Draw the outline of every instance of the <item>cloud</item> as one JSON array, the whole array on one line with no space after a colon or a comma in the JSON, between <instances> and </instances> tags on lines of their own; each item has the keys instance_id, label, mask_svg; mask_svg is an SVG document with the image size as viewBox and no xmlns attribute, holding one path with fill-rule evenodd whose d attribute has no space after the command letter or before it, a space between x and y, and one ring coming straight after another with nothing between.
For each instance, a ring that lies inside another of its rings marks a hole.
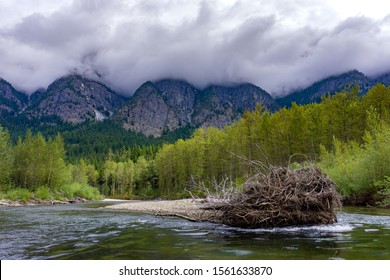
<instances>
[{"instance_id":1,"label":"cloud","mask_svg":"<svg viewBox=\"0 0 390 280\"><path fill-rule=\"evenodd\" d=\"M57 9L52 6L24 13L18 20L8 20L8 25L0 26L0 76L14 84L17 88L29 92L45 87L55 79L67 74L77 72L107 83L122 94L130 95L145 81L166 78L184 79L199 87L215 84L243 82L252 82L275 95L285 94L292 89L306 86L321 78L353 69L358 69L370 75L390 70L390 62L384 58L390 55L390 39L387 35L390 28L389 16L379 19L358 15L340 19L332 7L308 0L290 1L189 1L173 0L151 1L127 1L79 0L62 3Z\"/></svg>"}]
</instances>

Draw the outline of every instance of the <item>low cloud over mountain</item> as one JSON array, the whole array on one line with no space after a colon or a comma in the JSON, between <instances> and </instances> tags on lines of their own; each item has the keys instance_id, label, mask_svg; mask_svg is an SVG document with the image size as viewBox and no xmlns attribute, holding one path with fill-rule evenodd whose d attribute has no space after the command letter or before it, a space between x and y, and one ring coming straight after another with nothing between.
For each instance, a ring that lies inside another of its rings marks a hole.
<instances>
[{"instance_id":1,"label":"low cloud over mountain","mask_svg":"<svg viewBox=\"0 0 390 280\"><path fill-rule=\"evenodd\" d=\"M340 13L330 1L221 1L182 1L178 0L142 1L63 0L54 5L52 1L6 1L0 3L0 15L3 20L0 24L0 76L10 82L20 90L32 92L39 88L45 88L55 79L70 73L79 73L104 82L124 95L130 95L146 80L158 80L164 78L184 79L202 89L210 84L222 84L250 82L262 87L273 95L285 94L293 89L305 87L319 79L353 69L358 69L369 75L376 75L390 69L390 62L387 58L390 54L390 16L385 14L372 14L352 9L350 14ZM370 5L380 5L381 0L373 0Z\"/></svg>"}]
</instances>

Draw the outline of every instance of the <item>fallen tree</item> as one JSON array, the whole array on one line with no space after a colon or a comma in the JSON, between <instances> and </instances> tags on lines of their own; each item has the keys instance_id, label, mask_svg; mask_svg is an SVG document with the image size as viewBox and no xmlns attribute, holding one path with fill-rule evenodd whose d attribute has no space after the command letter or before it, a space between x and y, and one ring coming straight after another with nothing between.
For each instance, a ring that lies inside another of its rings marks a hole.
<instances>
[{"instance_id":1,"label":"fallen tree","mask_svg":"<svg viewBox=\"0 0 390 280\"><path fill-rule=\"evenodd\" d=\"M237 189L231 188L231 181L227 177L220 183L215 183L215 193L211 194L203 183L196 185L208 194L206 199L199 198L168 201L137 201L109 206L108 208L119 209L124 209L136 212L150 213L159 216L174 216L194 221L204 221L224 224L235 227L250 228L280 227L284 226L330 224L336 222L336 209L341 206L340 197L336 190L335 184L323 173L317 167L304 168L296 170L280 167L269 167L267 174L259 173L252 177Z\"/></svg>"},{"instance_id":2,"label":"fallen tree","mask_svg":"<svg viewBox=\"0 0 390 280\"><path fill-rule=\"evenodd\" d=\"M336 190L336 186L325 174L315 167L304 168L296 170L282 167L270 167L268 174L257 174L244 183L241 191L229 193L223 197L206 199L202 209L208 211L210 221L216 222L236 227L250 228L269 227L276 227L298 225L331 224L337 221L336 216L336 209L341 206L340 197Z\"/></svg>"}]
</instances>

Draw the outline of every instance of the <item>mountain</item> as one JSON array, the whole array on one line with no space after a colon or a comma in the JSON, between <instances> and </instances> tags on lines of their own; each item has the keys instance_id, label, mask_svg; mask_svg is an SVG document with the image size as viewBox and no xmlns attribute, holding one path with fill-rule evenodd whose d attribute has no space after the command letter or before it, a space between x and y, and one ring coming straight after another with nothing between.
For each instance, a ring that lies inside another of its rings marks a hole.
<instances>
[{"instance_id":1,"label":"mountain","mask_svg":"<svg viewBox=\"0 0 390 280\"><path fill-rule=\"evenodd\" d=\"M155 88L160 92L167 105L173 110L175 115L178 120L180 126L184 126L192 124L193 120L192 121L193 110L195 106L196 98L199 94L199 90L190 84L184 81L178 80L174 80L164 79L166 80L161 80L154 83Z\"/></svg>"},{"instance_id":2,"label":"mountain","mask_svg":"<svg viewBox=\"0 0 390 280\"><path fill-rule=\"evenodd\" d=\"M203 90L199 90L185 81L167 79L154 82L147 82L140 86L132 97L127 101L102 84L77 75L70 75L56 80L45 90L37 91L28 99L26 95L23 104L13 110L13 114L19 114L18 120L8 121L9 126L15 125L25 128L33 126L52 126L60 123L81 124L88 121L101 120L109 118L125 129L151 136L157 137L176 130L186 128L194 128L202 126L215 126L221 128L240 118L245 110L254 110L258 102L273 111L277 108L276 103L268 93L260 88L251 84L240 84L232 86L220 86L212 85ZM9 96L11 91L15 100L18 93L11 88L5 91ZM8 103L2 101L3 107Z\"/></svg>"},{"instance_id":3,"label":"mountain","mask_svg":"<svg viewBox=\"0 0 390 280\"><path fill-rule=\"evenodd\" d=\"M375 79L376 83L382 83L387 86L390 86L390 72L383 74L376 78Z\"/></svg>"},{"instance_id":4,"label":"mountain","mask_svg":"<svg viewBox=\"0 0 390 280\"><path fill-rule=\"evenodd\" d=\"M179 122L173 111L164 99L162 94L155 86L152 82L146 82L137 90L132 98L114 114L113 119L121 124L124 129L142 133L148 135L158 136L162 134L164 130L174 130L179 127Z\"/></svg>"},{"instance_id":5,"label":"mountain","mask_svg":"<svg viewBox=\"0 0 390 280\"><path fill-rule=\"evenodd\" d=\"M10 130L18 130L21 134L28 128L43 130L45 125L52 131L66 129L75 124L81 124L108 119L121 128L148 136L153 136L157 137L181 130L184 134L198 127L214 126L221 128L239 119L245 110L255 110L257 102L274 112L281 106L290 106L293 102L304 104L320 101L323 95L330 94L341 91L351 85L358 84L363 95L371 86L379 82L390 85L390 72L374 78L370 78L355 70L340 75L332 76L317 82L307 88L293 92L287 96L274 100L266 91L252 84L246 83L231 85L211 85L204 89L199 89L185 81L179 80L166 79L154 82L147 82L140 86L130 98L126 99L118 95L104 84L90 80L78 75L70 75L56 80L45 90L37 91L29 97L17 91L7 82L0 78L0 116L3 125L7 126ZM63 128L54 128L61 123Z\"/></svg>"},{"instance_id":6,"label":"mountain","mask_svg":"<svg viewBox=\"0 0 390 280\"><path fill-rule=\"evenodd\" d=\"M278 104L281 106L285 106L289 107L294 101L299 105L307 104L321 101L321 97L327 94L333 94L339 92L343 90L349 86L358 85L360 88L360 93L362 94L367 92L375 83L375 81L366 76L362 73L356 70L351 71L340 75L332 76L317 82L307 88L293 92L287 96L277 99Z\"/></svg>"},{"instance_id":7,"label":"mountain","mask_svg":"<svg viewBox=\"0 0 390 280\"><path fill-rule=\"evenodd\" d=\"M78 75L71 75L59 79L55 81L48 87L46 91L41 91L33 94L30 99L30 104L24 113L29 119L40 119L49 117L58 118L64 122L78 124L93 120L102 120L109 117L125 102L124 98L118 95L113 91L104 85L98 82L90 80Z\"/></svg>"},{"instance_id":8,"label":"mountain","mask_svg":"<svg viewBox=\"0 0 390 280\"><path fill-rule=\"evenodd\" d=\"M28 103L28 96L24 94L19 92L13 88L11 84L0 78L0 117L5 117L14 116L18 114L24 110Z\"/></svg>"},{"instance_id":9,"label":"mountain","mask_svg":"<svg viewBox=\"0 0 390 280\"><path fill-rule=\"evenodd\" d=\"M123 128L142 133L146 135L159 136L165 133L187 126L193 127L206 126L211 126L222 127L233 122L234 120L239 119L245 110L254 110L258 102L273 110L276 106L275 102L269 94L260 88L250 84L243 84L231 87L217 86L211 86L202 91L197 89L185 81L169 80L163 80L154 83L148 82L142 85L128 102L115 113L113 119L122 124Z\"/></svg>"},{"instance_id":10,"label":"mountain","mask_svg":"<svg viewBox=\"0 0 390 280\"><path fill-rule=\"evenodd\" d=\"M248 83L231 86L218 86L212 85L201 92L198 96L195 108L194 117L194 123L206 126L213 126L221 128L240 118L245 110L253 111L256 107L256 103L260 103L265 107L273 111L277 109L277 105L272 97L265 91L259 87Z\"/></svg>"}]
</instances>

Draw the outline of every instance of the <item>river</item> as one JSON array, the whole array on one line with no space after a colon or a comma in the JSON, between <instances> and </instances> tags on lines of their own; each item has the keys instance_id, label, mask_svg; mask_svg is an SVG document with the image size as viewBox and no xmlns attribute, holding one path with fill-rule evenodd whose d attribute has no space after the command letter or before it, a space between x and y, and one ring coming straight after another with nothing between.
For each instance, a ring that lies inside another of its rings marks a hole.
<instances>
[{"instance_id":1,"label":"river","mask_svg":"<svg viewBox=\"0 0 390 280\"><path fill-rule=\"evenodd\" d=\"M87 259L91 260L106 259L131 259L135 260L150 259L299 259L307 260L316 259L324 260L333 259L390 259L390 209L345 208L338 213L338 223L331 225L248 230L235 228L209 223L196 223L177 218L169 218L102 208L107 202L83 204L52 206L8 207L0 208L0 259Z\"/></svg>"}]
</instances>

